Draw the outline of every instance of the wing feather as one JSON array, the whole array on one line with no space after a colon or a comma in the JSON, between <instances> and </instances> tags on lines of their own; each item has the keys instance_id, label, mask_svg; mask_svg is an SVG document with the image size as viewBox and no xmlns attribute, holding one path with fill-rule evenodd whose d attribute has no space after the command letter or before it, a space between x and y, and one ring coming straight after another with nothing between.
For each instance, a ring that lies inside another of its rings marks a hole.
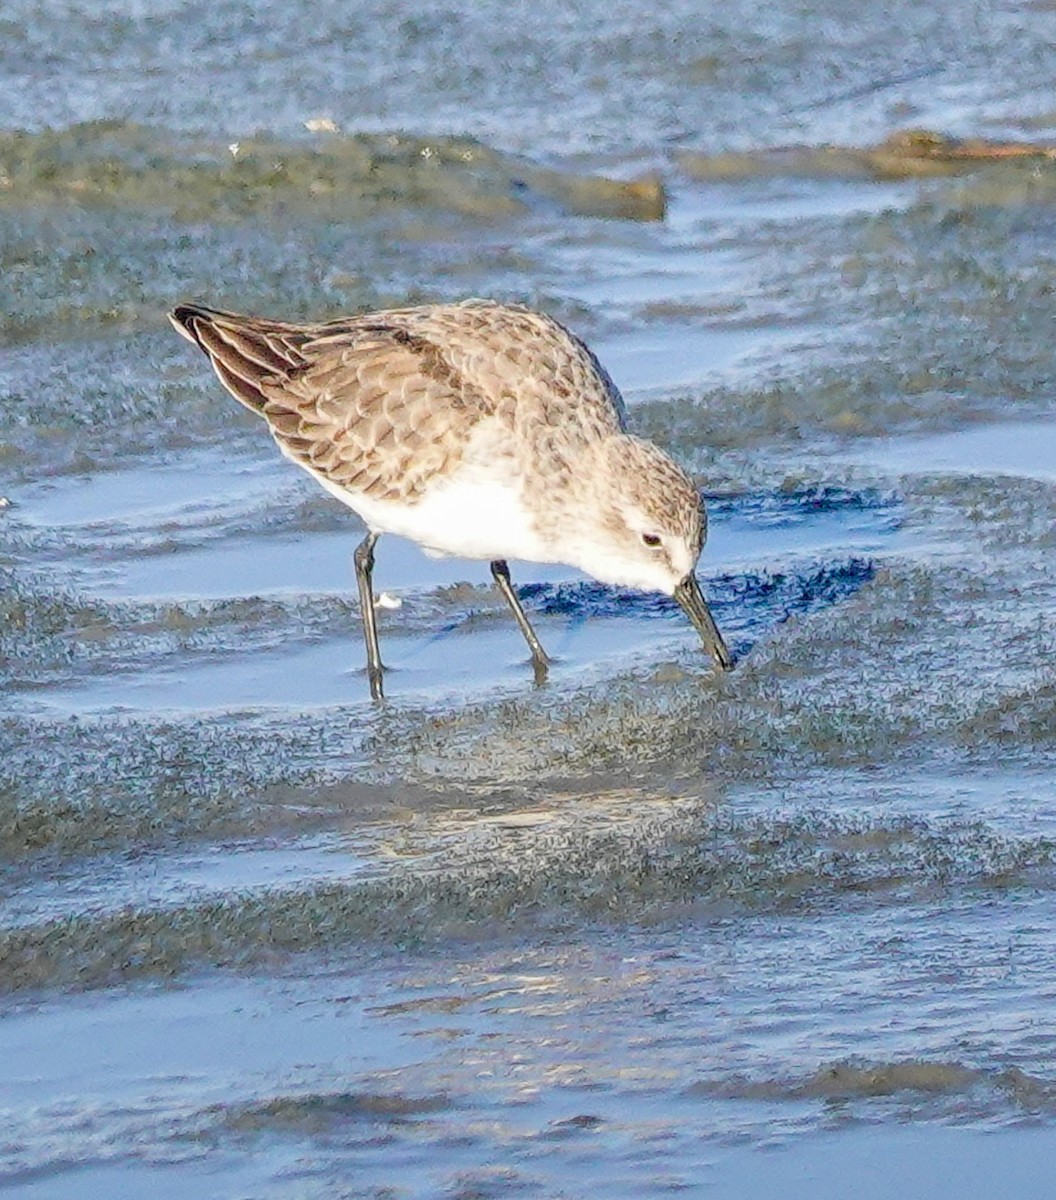
<instances>
[{"instance_id":1,"label":"wing feather","mask_svg":"<svg viewBox=\"0 0 1056 1200\"><path fill-rule=\"evenodd\" d=\"M456 467L474 424L494 411L495 402L467 380L435 342L402 324L399 312L316 326L294 326L185 304L172 313L173 324L208 355L221 382L241 403L263 416L283 452L310 471L343 488L376 498L414 502L438 471Z\"/></svg>"}]
</instances>

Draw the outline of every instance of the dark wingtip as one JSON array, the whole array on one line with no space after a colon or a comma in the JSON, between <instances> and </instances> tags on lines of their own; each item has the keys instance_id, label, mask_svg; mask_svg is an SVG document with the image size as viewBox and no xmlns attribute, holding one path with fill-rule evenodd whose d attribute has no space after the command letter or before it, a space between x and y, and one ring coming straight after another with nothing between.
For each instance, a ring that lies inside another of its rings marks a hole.
<instances>
[{"instance_id":1,"label":"dark wingtip","mask_svg":"<svg viewBox=\"0 0 1056 1200\"><path fill-rule=\"evenodd\" d=\"M169 320L180 334L195 344L201 344L195 326L196 319L207 316L208 310L189 304L181 304L173 308L168 314Z\"/></svg>"},{"instance_id":2,"label":"dark wingtip","mask_svg":"<svg viewBox=\"0 0 1056 1200\"><path fill-rule=\"evenodd\" d=\"M236 314L202 305L189 303L176 305L168 314L169 320L180 334L201 347L201 340L196 326L199 321L208 324L217 318L236 317Z\"/></svg>"}]
</instances>

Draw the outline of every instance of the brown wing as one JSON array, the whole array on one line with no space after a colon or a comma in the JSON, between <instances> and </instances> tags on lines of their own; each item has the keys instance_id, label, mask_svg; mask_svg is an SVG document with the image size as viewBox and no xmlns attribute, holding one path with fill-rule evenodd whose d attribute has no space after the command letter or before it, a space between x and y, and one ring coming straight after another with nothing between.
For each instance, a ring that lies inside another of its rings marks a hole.
<instances>
[{"instance_id":1,"label":"brown wing","mask_svg":"<svg viewBox=\"0 0 1056 1200\"><path fill-rule=\"evenodd\" d=\"M195 305L180 305L170 313L170 319L178 332L198 346L207 354L221 382L242 403L257 413L262 412L264 399L260 391L261 379L283 375L306 365L307 360L300 349L310 338L310 328L258 319Z\"/></svg>"},{"instance_id":2,"label":"brown wing","mask_svg":"<svg viewBox=\"0 0 1056 1200\"><path fill-rule=\"evenodd\" d=\"M206 351L222 383L238 400L264 417L283 450L306 468L344 488L380 499L413 500L436 473L456 466L471 428L495 407L452 366L435 343L404 326L398 313L381 314L323 325L296 326L191 306L180 306L171 315L176 328Z\"/></svg>"}]
</instances>

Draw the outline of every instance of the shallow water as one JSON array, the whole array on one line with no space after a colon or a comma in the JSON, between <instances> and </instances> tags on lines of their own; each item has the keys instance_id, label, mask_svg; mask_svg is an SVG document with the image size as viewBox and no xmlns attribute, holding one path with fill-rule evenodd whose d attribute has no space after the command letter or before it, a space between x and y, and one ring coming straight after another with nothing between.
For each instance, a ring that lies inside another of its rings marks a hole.
<instances>
[{"instance_id":1,"label":"shallow water","mask_svg":"<svg viewBox=\"0 0 1056 1200\"><path fill-rule=\"evenodd\" d=\"M1052 142L1050 14L1040 5L902 4L871 16L834 5L729 8L517 5L258 6L53 1L8 5L0 22L0 688L0 1191L17 1197L170 1196L828 1195L1047 1196L1056 1104L1053 908L1056 855L1056 405L1052 380L1056 198L1051 158L996 162L932 178L862 169L859 152L910 126L955 136ZM739 667L719 679L673 604L601 587L567 569L512 564L526 606L556 664L547 686L534 688L524 644L481 564L432 559L391 538L377 549L388 703L369 702L350 559L363 528L284 461L163 318L183 298L295 318L477 294L543 306L589 339L627 396L634 424L693 469L711 513L700 578Z\"/></svg>"}]
</instances>

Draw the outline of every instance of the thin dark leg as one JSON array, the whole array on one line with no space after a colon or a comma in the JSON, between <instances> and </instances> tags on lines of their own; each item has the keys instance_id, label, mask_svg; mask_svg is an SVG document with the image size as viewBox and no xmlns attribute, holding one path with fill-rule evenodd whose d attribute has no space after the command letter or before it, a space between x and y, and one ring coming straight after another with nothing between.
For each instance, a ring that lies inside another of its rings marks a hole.
<instances>
[{"instance_id":1,"label":"thin dark leg","mask_svg":"<svg viewBox=\"0 0 1056 1200\"><path fill-rule=\"evenodd\" d=\"M531 652L536 684L545 682L550 661L527 617L517 595L512 586L508 566L505 560L495 560L490 563L491 572L497 586L511 608L518 625L530 648Z\"/></svg>"},{"instance_id":2,"label":"thin dark leg","mask_svg":"<svg viewBox=\"0 0 1056 1200\"><path fill-rule=\"evenodd\" d=\"M374 565L374 546L379 535L371 531L358 547L353 555L358 586L367 657L367 668L372 698L377 701L383 698L383 668L381 663L372 585L372 573Z\"/></svg>"}]
</instances>

